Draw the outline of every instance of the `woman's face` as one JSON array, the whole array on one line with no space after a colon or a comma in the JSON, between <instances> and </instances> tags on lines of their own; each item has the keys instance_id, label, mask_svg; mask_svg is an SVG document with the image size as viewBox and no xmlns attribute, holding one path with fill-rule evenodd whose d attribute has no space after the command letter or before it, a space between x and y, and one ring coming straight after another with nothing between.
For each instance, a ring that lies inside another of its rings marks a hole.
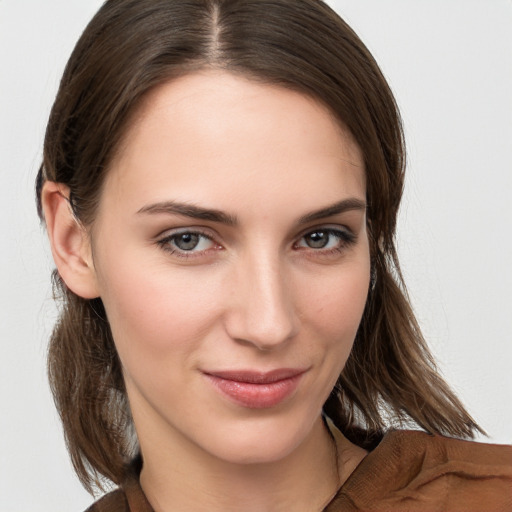
<instances>
[{"instance_id":1,"label":"woman's face","mask_svg":"<svg viewBox=\"0 0 512 512\"><path fill-rule=\"evenodd\" d=\"M261 84L225 73L211 71L187 75L152 92L133 121L103 187L98 214L91 233L96 288L104 303L122 365L130 403L142 448L156 443L163 450L175 442L229 462L269 462L287 456L307 438L350 353L367 297L370 264L365 212L365 179L362 155L350 136L336 123L325 108L307 96L282 88Z\"/></svg>"}]
</instances>

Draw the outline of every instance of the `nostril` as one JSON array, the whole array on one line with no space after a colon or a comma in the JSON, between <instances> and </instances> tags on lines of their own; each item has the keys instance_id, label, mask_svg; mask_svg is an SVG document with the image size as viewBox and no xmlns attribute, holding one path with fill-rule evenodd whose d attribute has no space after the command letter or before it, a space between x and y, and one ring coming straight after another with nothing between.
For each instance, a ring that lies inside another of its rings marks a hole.
<instances>
[{"instance_id":1,"label":"nostril","mask_svg":"<svg viewBox=\"0 0 512 512\"><path fill-rule=\"evenodd\" d=\"M267 302L266 304L258 303L254 296L248 304L240 305L228 315L227 329L230 336L237 341L251 344L261 350L270 350L285 343L296 335L298 328L298 323L292 308Z\"/></svg>"}]
</instances>

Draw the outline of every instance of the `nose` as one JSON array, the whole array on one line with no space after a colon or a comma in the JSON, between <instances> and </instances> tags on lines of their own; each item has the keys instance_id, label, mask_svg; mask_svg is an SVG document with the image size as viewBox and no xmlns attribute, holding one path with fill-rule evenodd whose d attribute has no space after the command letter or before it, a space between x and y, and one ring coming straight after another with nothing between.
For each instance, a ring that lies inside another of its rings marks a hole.
<instances>
[{"instance_id":1,"label":"nose","mask_svg":"<svg viewBox=\"0 0 512 512\"><path fill-rule=\"evenodd\" d=\"M262 351L275 350L285 344L297 334L299 327L298 318L294 307L293 292L284 266L277 257L252 257L239 264L231 277L231 300L225 319L226 330L231 338L239 342L249 344Z\"/></svg>"}]
</instances>

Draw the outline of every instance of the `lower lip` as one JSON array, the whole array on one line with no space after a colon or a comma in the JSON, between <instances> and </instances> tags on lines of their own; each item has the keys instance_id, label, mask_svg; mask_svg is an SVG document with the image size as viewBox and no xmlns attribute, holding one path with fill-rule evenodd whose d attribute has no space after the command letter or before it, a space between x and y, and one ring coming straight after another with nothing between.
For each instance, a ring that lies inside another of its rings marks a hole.
<instances>
[{"instance_id":1,"label":"lower lip","mask_svg":"<svg viewBox=\"0 0 512 512\"><path fill-rule=\"evenodd\" d=\"M260 409L274 407L281 403L291 396L297 388L300 380L303 374L299 374L289 378L284 379L271 383L259 384L236 381L222 378L212 375L204 374L216 389L229 399L237 404L247 408Z\"/></svg>"}]
</instances>

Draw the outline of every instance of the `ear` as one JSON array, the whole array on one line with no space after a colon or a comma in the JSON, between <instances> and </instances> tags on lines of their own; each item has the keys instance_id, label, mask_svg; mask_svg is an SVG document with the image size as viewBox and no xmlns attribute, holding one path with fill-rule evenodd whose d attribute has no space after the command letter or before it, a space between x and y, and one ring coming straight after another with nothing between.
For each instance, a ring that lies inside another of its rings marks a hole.
<instances>
[{"instance_id":1,"label":"ear","mask_svg":"<svg viewBox=\"0 0 512 512\"><path fill-rule=\"evenodd\" d=\"M73 213L69 200L69 188L61 183L47 181L43 186L41 197L45 220L53 257L59 274L69 289L79 296L88 299L99 297L97 279L93 263L92 254L88 233Z\"/></svg>"}]
</instances>

